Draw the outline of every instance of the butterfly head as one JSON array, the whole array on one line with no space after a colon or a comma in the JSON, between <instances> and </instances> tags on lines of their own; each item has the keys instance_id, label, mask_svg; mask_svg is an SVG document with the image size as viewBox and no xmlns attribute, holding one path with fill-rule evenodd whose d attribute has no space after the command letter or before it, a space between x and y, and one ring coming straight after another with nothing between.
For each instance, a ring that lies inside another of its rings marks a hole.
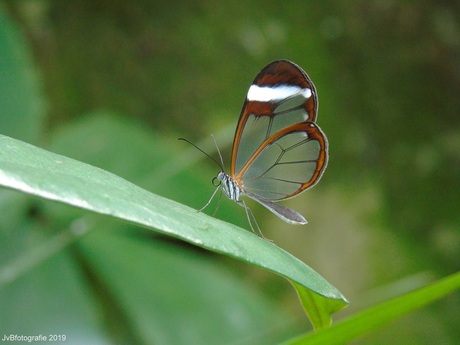
<instances>
[{"instance_id":1,"label":"butterfly head","mask_svg":"<svg viewBox=\"0 0 460 345\"><path fill-rule=\"evenodd\" d=\"M226 180L226 173L224 171L220 171L212 180L212 182L213 186L218 187Z\"/></svg>"}]
</instances>

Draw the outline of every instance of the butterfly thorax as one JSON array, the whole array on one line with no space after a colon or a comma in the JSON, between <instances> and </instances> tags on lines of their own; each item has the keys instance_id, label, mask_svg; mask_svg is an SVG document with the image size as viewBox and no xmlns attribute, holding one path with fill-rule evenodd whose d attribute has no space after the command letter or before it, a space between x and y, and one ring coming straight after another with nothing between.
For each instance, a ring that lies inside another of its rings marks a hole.
<instances>
[{"instance_id":1,"label":"butterfly thorax","mask_svg":"<svg viewBox=\"0 0 460 345\"><path fill-rule=\"evenodd\" d=\"M241 189L233 178L223 171L222 171L218 173L217 178L222 184L222 188L224 192L225 195L230 199L234 201L239 201L239 197L241 193Z\"/></svg>"}]
</instances>

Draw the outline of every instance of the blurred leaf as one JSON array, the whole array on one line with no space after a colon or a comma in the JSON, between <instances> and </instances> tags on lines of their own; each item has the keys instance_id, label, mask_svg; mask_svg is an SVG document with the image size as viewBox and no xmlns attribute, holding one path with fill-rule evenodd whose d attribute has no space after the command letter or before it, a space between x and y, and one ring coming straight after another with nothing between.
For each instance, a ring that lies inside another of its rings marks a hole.
<instances>
[{"instance_id":1,"label":"blurred leaf","mask_svg":"<svg viewBox=\"0 0 460 345\"><path fill-rule=\"evenodd\" d=\"M49 199L58 201L84 209L126 220L183 240L196 245L255 265L276 273L308 289L323 298L325 303L331 303L332 308L320 308L334 312L344 307L348 303L340 292L312 269L277 246L233 225L223 222L172 201L150 193L108 172L91 166L35 147L7 137L0 136L0 185ZM319 329L325 325L313 325ZM319 318L311 318L312 323Z\"/></svg>"},{"instance_id":2,"label":"blurred leaf","mask_svg":"<svg viewBox=\"0 0 460 345\"><path fill-rule=\"evenodd\" d=\"M118 304L122 310L124 321L111 327L116 329L129 327L140 343L153 344L224 344L237 342L243 344L274 344L282 338L286 339L286 330L292 321L280 310L250 289L233 274L223 269L218 261L209 259L211 254L203 252L197 252L192 249L145 236L136 236L134 229L114 229L112 225L92 232L78 244L88 263L87 267L93 271L99 282L101 299L111 306ZM133 343L128 338L123 343Z\"/></svg>"},{"instance_id":3,"label":"blurred leaf","mask_svg":"<svg viewBox=\"0 0 460 345\"><path fill-rule=\"evenodd\" d=\"M93 111L56 129L51 136L49 149L54 152L98 167L109 171L131 181L141 181L153 171L155 167L168 160L169 151L156 149L162 142L160 135L134 121L129 120L110 111Z\"/></svg>"},{"instance_id":4,"label":"blurred leaf","mask_svg":"<svg viewBox=\"0 0 460 345\"><path fill-rule=\"evenodd\" d=\"M29 142L36 143L42 133L45 111L45 104L39 83L39 79L33 64L31 54L26 41L9 17L0 8L0 107L1 111L0 116L0 133L8 135L18 139L24 140Z\"/></svg>"},{"instance_id":5,"label":"blurred leaf","mask_svg":"<svg viewBox=\"0 0 460 345\"><path fill-rule=\"evenodd\" d=\"M110 339L113 343L176 344L230 343L238 341L242 344L275 344L280 340L293 335L293 321L277 307L251 289L235 275L222 269L218 261L209 260L209 254L200 253L167 241L159 241L124 223L111 221L107 218L87 217L57 236L57 241L66 241L75 233L94 229L74 246L61 253L55 253L46 260L39 260L38 264L25 275L0 289L0 302L2 309L0 316L0 329L7 334L66 334L68 344L97 343L107 343ZM37 259L35 253L25 252L22 257L32 256L24 261L33 261Z\"/></svg>"},{"instance_id":6,"label":"blurred leaf","mask_svg":"<svg viewBox=\"0 0 460 345\"><path fill-rule=\"evenodd\" d=\"M337 323L330 328L316 333L297 338L284 344L288 345L315 344L347 344L354 339L380 327L389 322L393 321L402 316L419 309L431 303L444 297L460 288L460 273L457 273L432 284L384 302L355 314L348 318Z\"/></svg>"},{"instance_id":7,"label":"blurred leaf","mask_svg":"<svg viewBox=\"0 0 460 345\"><path fill-rule=\"evenodd\" d=\"M87 293L87 283L81 279L81 273L70 252L64 251L50 257L25 275L21 276L11 284L0 286L0 302L1 306L0 319L0 329L3 334L31 335L40 334L47 335L51 334L66 335L66 344L103 344L105 336L101 330L100 323L100 317L97 303ZM1 266L0 279L5 280L5 272L15 273L18 268L17 265ZM35 261L26 259L20 261Z\"/></svg>"}]
</instances>

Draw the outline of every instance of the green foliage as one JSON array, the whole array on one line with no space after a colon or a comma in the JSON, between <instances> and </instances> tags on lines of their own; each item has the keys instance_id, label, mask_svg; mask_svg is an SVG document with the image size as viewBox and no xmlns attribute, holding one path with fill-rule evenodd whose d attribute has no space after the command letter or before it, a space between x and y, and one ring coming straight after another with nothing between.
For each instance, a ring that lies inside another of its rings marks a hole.
<instances>
[{"instance_id":1,"label":"green foliage","mask_svg":"<svg viewBox=\"0 0 460 345\"><path fill-rule=\"evenodd\" d=\"M454 292L460 288L460 272L431 284L427 286L381 303L358 313L339 322L329 329L320 331L315 334L310 334L285 343L285 345L297 345L328 344L332 345L347 344L358 337L378 328L387 323L416 310L445 296Z\"/></svg>"}]
</instances>

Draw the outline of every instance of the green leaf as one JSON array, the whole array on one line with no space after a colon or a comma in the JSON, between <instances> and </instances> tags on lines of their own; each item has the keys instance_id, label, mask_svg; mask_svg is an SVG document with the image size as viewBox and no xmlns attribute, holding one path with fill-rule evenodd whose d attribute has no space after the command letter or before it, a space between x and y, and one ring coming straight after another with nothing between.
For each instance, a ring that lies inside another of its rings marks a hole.
<instances>
[{"instance_id":1,"label":"green leaf","mask_svg":"<svg viewBox=\"0 0 460 345\"><path fill-rule=\"evenodd\" d=\"M310 320L315 330L317 330L330 327L332 321L330 315L336 311L342 309L342 302L339 300L328 300L323 298L319 295L304 287L294 282L291 282L297 291L298 294L304 309Z\"/></svg>"},{"instance_id":2,"label":"green leaf","mask_svg":"<svg viewBox=\"0 0 460 345\"><path fill-rule=\"evenodd\" d=\"M338 290L307 265L272 243L262 239L247 231L225 222L220 221L190 208L146 191L125 180L106 171L44 150L8 137L0 136L0 185L51 200L57 201L77 207L128 221L199 246L252 264L276 273L309 290L316 295L327 307L318 308L322 317L310 317L316 329L324 326L324 321L319 322L315 321L329 318L330 314L346 306L347 300Z\"/></svg>"},{"instance_id":3,"label":"green leaf","mask_svg":"<svg viewBox=\"0 0 460 345\"><path fill-rule=\"evenodd\" d=\"M299 345L326 344L330 345L347 344L358 337L378 328L389 322L393 321L402 316L419 309L451 293L460 288L460 273L456 273L432 284L384 302L353 315L348 318L337 323L328 329L297 338L282 344L289 345Z\"/></svg>"}]
</instances>

